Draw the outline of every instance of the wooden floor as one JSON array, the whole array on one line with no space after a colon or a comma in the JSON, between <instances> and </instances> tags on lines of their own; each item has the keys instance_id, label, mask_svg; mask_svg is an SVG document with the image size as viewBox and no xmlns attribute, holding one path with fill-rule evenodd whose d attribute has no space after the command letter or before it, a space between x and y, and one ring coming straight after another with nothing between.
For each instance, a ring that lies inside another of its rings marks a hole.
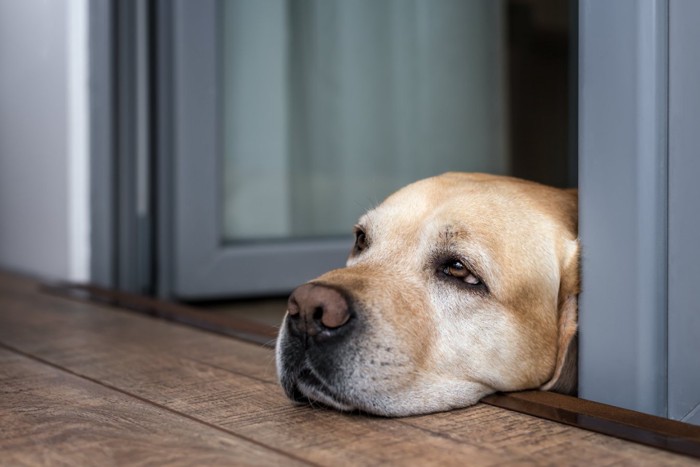
<instances>
[{"instance_id":1,"label":"wooden floor","mask_svg":"<svg viewBox=\"0 0 700 467\"><path fill-rule=\"evenodd\" d=\"M0 465L86 465L135 464L209 465L386 464L415 465L698 465L689 458L483 404L466 409L426 416L392 419L346 415L320 408L296 407L287 401L275 381L273 352L269 349L111 307L76 301L41 293L35 282L0 272Z\"/></svg>"}]
</instances>

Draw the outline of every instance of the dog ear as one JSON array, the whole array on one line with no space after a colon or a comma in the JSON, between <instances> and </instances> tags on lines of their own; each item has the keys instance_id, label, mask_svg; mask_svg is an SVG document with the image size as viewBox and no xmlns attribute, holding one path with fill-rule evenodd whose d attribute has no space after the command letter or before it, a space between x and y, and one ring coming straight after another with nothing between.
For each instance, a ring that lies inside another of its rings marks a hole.
<instances>
[{"instance_id":1,"label":"dog ear","mask_svg":"<svg viewBox=\"0 0 700 467\"><path fill-rule=\"evenodd\" d=\"M575 241L575 246L569 249L568 259L562 269L562 273L559 294L557 355L555 368L551 379L540 388L541 390L552 391L566 394L575 395L577 391L578 379L578 354L577 329L578 307L578 296L580 288L579 275L579 244Z\"/></svg>"}]
</instances>

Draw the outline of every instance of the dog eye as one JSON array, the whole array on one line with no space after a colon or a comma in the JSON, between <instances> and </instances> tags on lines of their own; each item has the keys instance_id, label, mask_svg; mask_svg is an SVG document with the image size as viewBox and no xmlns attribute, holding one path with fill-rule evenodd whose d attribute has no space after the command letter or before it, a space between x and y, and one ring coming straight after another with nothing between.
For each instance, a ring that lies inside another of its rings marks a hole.
<instances>
[{"instance_id":1,"label":"dog eye","mask_svg":"<svg viewBox=\"0 0 700 467\"><path fill-rule=\"evenodd\" d=\"M466 283L472 285L478 285L482 282L460 261L451 261L444 266L442 271L445 275L454 277L462 280Z\"/></svg>"},{"instance_id":2,"label":"dog eye","mask_svg":"<svg viewBox=\"0 0 700 467\"><path fill-rule=\"evenodd\" d=\"M355 232L355 241L354 250L358 253L364 250L368 247L368 242L366 234L363 230L358 228Z\"/></svg>"}]
</instances>

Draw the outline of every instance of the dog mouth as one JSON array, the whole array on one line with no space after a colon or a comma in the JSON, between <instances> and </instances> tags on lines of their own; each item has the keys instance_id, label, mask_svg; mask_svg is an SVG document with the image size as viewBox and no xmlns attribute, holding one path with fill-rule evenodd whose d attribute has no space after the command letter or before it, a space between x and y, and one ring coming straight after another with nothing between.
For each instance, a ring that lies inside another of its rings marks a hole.
<instances>
[{"instance_id":1,"label":"dog mouth","mask_svg":"<svg viewBox=\"0 0 700 467\"><path fill-rule=\"evenodd\" d=\"M301 368L295 377L290 378L289 382L285 387L288 397L292 400L298 403L312 405L319 403L332 408L345 412L355 411L357 408L341 395L307 364Z\"/></svg>"}]
</instances>

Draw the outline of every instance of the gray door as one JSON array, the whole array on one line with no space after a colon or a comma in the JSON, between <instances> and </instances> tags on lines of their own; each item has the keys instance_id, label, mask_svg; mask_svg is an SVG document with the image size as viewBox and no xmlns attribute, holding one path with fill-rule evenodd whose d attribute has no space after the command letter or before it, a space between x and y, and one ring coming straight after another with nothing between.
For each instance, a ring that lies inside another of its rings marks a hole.
<instances>
[{"instance_id":1,"label":"gray door","mask_svg":"<svg viewBox=\"0 0 700 467\"><path fill-rule=\"evenodd\" d=\"M583 248L580 311L580 397L698 424L700 396L700 305L694 294L700 275L697 240L700 236L700 190L696 182L700 169L698 154L700 119L700 61L698 56L700 4L691 0L656 0L607 2L599 0L582 0L580 4L579 144L580 234Z\"/></svg>"},{"instance_id":2,"label":"gray door","mask_svg":"<svg viewBox=\"0 0 700 467\"><path fill-rule=\"evenodd\" d=\"M698 298L698 285L700 281L700 248L697 243L700 238L700 184L697 179L700 174L700 72L700 29L697 24L700 17L700 2L693 0L672 0L669 5L669 142L668 260L668 417L700 425L700 302Z\"/></svg>"},{"instance_id":3,"label":"gray door","mask_svg":"<svg viewBox=\"0 0 700 467\"><path fill-rule=\"evenodd\" d=\"M505 110L503 4L489 0L428 2L381 1L377 2L311 1L202 0L170 3L172 48L170 52L171 107L160 111L172 116L172 147L167 148L173 183L163 198L171 200L171 254L160 271L173 270L166 292L181 299L192 299L280 294L329 269L343 265L351 244L350 232L359 215L399 187L417 179L451 170L509 173Z\"/></svg>"}]
</instances>

